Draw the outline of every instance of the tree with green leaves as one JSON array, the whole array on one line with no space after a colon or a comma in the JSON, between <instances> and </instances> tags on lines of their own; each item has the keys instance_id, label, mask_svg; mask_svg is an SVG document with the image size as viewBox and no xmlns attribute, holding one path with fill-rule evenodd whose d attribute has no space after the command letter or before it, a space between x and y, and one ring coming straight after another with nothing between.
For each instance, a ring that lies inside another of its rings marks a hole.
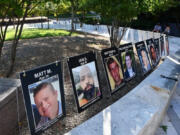
<instances>
[{"instance_id":1,"label":"tree with green leaves","mask_svg":"<svg viewBox=\"0 0 180 135\"><path fill-rule=\"evenodd\" d=\"M53 13L56 18L57 22L58 20L59 14L61 9L63 9L61 7L62 3L61 5L62 1L63 0L54 0L53 3Z\"/></svg>"},{"instance_id":2,"label":"tree with green leaves","mask_svg":"<svg viewBox=\"0 0 180 135\"><path fill-rule=\"evenodd\" d=\"M80 18L81 17L80 21L81 19L80 23L81 23L80 25L82 28L83 22L85 20L85 16L87 13L87 12L91 10L91 5L90 7L88 3L87 2L89 1L85 0L79 0L78 9L78 10L81 14Z\"/></svg>"},{"instance_id":3,"label":"tree with green leaves","mask_svg":"<svg viewBox=\"0 0 180 135\"><path fill-rule=\"evenodd\" d=\"M7 30L10 24L16 24L15 27L14 39L12 41L10 61L10 65L7 73L7 77L9 77L13 70L16 56L16 50L23 28L24 22L25 24L25 19L30 13L34 8L39 1L37 0L1 0L0 3L1 7L2 7L0 11L1 16L0 27L1 32L0 35L0 56L1 56L4 43L6 35ZM33 5L35 6L32 6Z\"/></svg>"},{"instance_id":4,"label":"tree with green leaves","mask_svg":"<svg viewBox=\"0 0 180 135\"><path fill-rule=\"evenodd\" d=\"M53 9L55 7L51 4L56 1L57 5L60 1L61 0L1 0L0 2L0 6L2 7L0 10L0 59L1 61L2 50L6 36L6 33L10 24L15 24L15 28L14 39L12 40L12 44L10 56L10 65L8 69L6 77L7 76L8 78L11 74L13 70L15 62L16 56L16 50L23 28L23 26L25 22L25 20L28 15L32 15L32 13L38 5L42 5L40 6L45 7L48 13L49 13L51 10L53 14L55 12L50 9Z\"/></svg>"},{"instance_id":5,"label":"tree with green leaves","mask_svg":"<svg viewBox=\"0 0 180 135\"><path fill-rule=\"evenodd\" d=\"M71 12L71 29L70 36L75 29L74 26L74 20L78 6L78 0L66 0L66 2L70 2Z\"/></svg>"},{"instance_id":6,"label":"tree with green leaves","mask_svg":"<svg viewBox=\"0 0 180 135\"><path fill-rule=\"evenodd\" d=\"M104 20L105 22L109 22L110 25L107 25L108 30L110 37L111 46L119 46L121 40L126 30L126 26L133 18L137 16L138 12L137 9L137 5L136 1L130 0L117 0L111 1L113 0L86 0L86 2L88 5L89 8L91 6L92 11L94 11L99 14L100 14L101 18L101 20ZM120 26L125 26L121 29L120 30Z\"/></svg>"},{"instance_id":7,"label":"tree with green leaves","mask_svg":"<svg viewBox=\"0 0 180 135\"><path fill-rule=\"evenodd\" d=\"M12 8L14 3L13 0L10 2L9 2L6 0L1 0L0 3L1 8L0 9L0 18L1 16L0 21L0 58L1 60L2 50L4 43L6 35L6 34L8 27L12 22L13 17L12 12L13 14L13 8ZM9 19L6 18L10 17L9 18Z\"/></svg>"},{"instance_id":8,"label":"tree with green leaves","mask_svg":"<svg viewBox=\"0 0 180 135\"><path fill-rule=\"evenodd\" d=\"M158 18L162 16L159 16L162 12L166 11L170 8L178 6L180 2L179 2L175 0L160 0L162 1L158 0L142 0L138 1L138 8L140 16L143 12L143 14L150 14L154 17L155 17L156 20L158 20L160 19Z\"/></svg>"},{"instance_id":9,"label":"tree with green leaves","mask_svg":"<svg viewBox=\"0 0 180 135\"><path fill-rule=\"evenodd\" d=\"M16 56L16 49L21 35L23 28L23 27L25 20L26 16L27 18L28 12L29 10L30 12L30 8L32 1L30 0L20 0L18 1L19 0L15 1L13 9L14 7L14 10L15 8L13 17L16 18L17 22L16 26L15 31L13 42L11 50L10 65L10 66L7 73L7 77L9 77L13 70ZM12 17L8 18L11 19L11 18Z\"/></svg>"},{"instance_id":10,"label":"tree with green leaves","mask_svg":"<svg viewBox=\"0 0 180 135\"><path fill-rule=\"evenodd\" d=\"M42 1L36 6L35 7L32 11L30 16L40 16L41 18L41 27L43 30L43 21L42 20L43 16L47 15L45 13L45 1Z\"/></svg>"},{"instance_id":11,"label":"tree with green leaves","mask_svg":"<svg viewBox=\"0 0 180 135\"><path fill-rule=\"evenodd\" d=\"M107 24L107 26L110 37L111 46L119 46L120 44L120 42L126 31L127 27L130 27L133 19L137 18L138 15L142 13L148 13L157 14L162 11L167 9L172 6L175 0L160 0L162 1L156 0L109 0L80 0L82 1L86 4L83 5L86 5L90 10L94 11L99 14L100 14L101 18L101 22L102 21ZM121 26L122 28L119 27Z\"/></svg>"}]
</instances>

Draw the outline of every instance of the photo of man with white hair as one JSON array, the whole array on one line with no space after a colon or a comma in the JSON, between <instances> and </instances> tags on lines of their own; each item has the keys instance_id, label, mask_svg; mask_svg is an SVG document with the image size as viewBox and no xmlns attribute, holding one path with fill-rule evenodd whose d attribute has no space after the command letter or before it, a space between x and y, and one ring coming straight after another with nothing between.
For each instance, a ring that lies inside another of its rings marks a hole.
<instances>
[{"instance_id":1,"label":"photo of man with white hair","mask_svg":"<svg viewBox=\"0 0 180 135\"><path fill-rule=\"evenodd\" d=\"M95 87L94 82L93 75L89 67L87 66L83 66L80 71L79 73L80 81L79 86L78 84L77 90L78 98L80 106L83 106L84 105L97 96L101 95L100 94L99 88L97 87Z\"/></svg>"},{"instance_id":2,"label":"photo of man with white hair","mask_svg":"<svg viewBox=\"0 0 180 135\"><path fill-rule=\"evenodd\" d=\"M96 71L94 74L93 69L89 68L94 66L92 65L95 63L91 63L90 66L86 65L84 65L80 67L78 67L78 71L79 81L76 85L76 91L78 98L79 105L80 107L85 105L90 101L97 97L98 96L102 95L101 94L98 86L95 86L95 79L93 79L97 77L96 75Z\"/></svg>"}]
</instances>

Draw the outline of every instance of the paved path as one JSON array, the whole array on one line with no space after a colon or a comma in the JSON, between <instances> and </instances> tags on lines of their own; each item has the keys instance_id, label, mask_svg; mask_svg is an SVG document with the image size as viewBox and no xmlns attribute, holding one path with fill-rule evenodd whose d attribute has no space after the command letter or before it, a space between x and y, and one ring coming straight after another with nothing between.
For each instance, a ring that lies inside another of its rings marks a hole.
<instances>
[{"instance_id":1,"label":"paved path","mask_svg":"<svg viewBox=\"0 0 180 135\"><path fill-rule=\"evenodd\" d=\"M167 114L164 119L157 131L155 135L180 135L180 81L177 87L176 91L173 96L171 101L170 106L167 112ZM163 128L167 128L167 131L163 130Z\"/></svg>"},{"instance_id":2,"label":"paved path","mask_svg":"<svg viewBox=\"0 0 180 135\"><path fill-rule=\"evenodd\" d=\"M164 119L157 131L155 135L180 135L180 80L177 86L176 90L173 96L168 109L167 114ZM169 37L170 49L170 57L167 58L173 58L178 65L180 70L180 63L179 65L180 59L180 51L176 51L179 50L180 50L180 38L174 37ZM167 128L167 131L164 131L162 127Z\"/></svg>"}]
</instances>

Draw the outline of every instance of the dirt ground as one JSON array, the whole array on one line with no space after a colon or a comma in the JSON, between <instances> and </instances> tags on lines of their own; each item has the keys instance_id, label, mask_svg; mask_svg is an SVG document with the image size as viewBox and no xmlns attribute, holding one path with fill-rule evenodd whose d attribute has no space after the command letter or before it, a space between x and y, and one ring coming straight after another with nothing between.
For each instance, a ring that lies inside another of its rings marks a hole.
<instances>
[{"instance_id":1,"label":"dirt ground","mask_svg":"<svg viewBox=\"0 0 180 135\"><path fill-rule=\"evenodd\" d=\"M17 55L14 72L11 78L18 78L20 72L39 66L57 61L62 59L63 63L64 74L63 72L64 80L65 102L66 112L66 116L64 117L43 133L43 135L61 135L69 131L73 128L79 125L99 112L119 99L126 94L142 81L145 77L141 75L141 71L140 68L139 63L136 56L137 66L137 76L129 82L126 85L111 96L109 91L109 87L107 83L105 73L101 59L100 54L100 50L109 47L110 44L108 39L104 37L100 36L87 34L86 43L84 39L84 35L80 35L72 37L67 36L61 37L47 37L43 38L20 40L17 50ZM80 113L77 112L71 81L68 69L66 62L67 57L73 56L84 53L89 51L94 50L97 54L97 60L100 77L100 85L102 89L103 98L88 108L84 111ZM9 40L5 45L3 49L3 54L0 65L0 77L3 77L6 72L9 62L8 63L9 58L11 43ZM30 134L26 117L21 121L22 125L19 130L17 126L17 128L14 134L30 135Z\"/></svg>"}]
</instances>

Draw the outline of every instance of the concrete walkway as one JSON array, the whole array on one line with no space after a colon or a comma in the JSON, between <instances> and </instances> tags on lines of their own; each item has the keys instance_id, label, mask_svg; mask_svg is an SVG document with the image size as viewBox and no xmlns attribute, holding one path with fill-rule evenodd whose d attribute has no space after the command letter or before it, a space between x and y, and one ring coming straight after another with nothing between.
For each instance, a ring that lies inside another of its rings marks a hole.
<instances>
[{"instance_id":1,"label":"concrete walkway","mask_svg":"<svg viewBox=\"0 0 180 135\"><path fill-rule=\"evenodd\" d=\"M175 92L173 96L171 101L170 106L168 109L167 114L164 119L157 131L155 135L180 135L180 81Z\"/></svg>"},{"instance_id":2,"label":"concrete walkway","mask_svg":"<svg viewBox=\"0 0 180 135\"><path fill-rule=\"evenodd\" d=\"M160 125L160 126L156 132L156 134L154 135L180 135L180 81L177 86L176 90L173 96L172 97L167 113L164 119ZM170 57L169 55L168 59L172 60L178 64L180 69L180 38L174 37L169 37L169 42L171 46L170 47ZM179 51L177 51L178 49Z\"/></svg>"}]
</instances>

